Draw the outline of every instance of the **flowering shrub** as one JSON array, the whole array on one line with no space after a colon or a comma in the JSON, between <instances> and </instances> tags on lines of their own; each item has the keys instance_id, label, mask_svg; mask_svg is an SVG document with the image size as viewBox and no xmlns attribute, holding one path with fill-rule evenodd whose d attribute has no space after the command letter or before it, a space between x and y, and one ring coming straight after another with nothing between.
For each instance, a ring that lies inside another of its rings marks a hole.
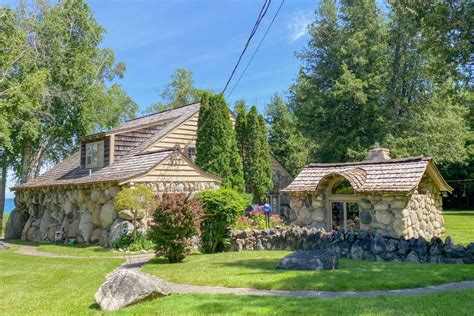
<instances>
[{"instance_id":1,"label":"flowering shrub","mask_svg":"<svg viewBox=\"0 0 474 316\"><path fill-rule=\"evenodd\" d=\"M236 229L242 230L249 229L266 229L266 220L265 213L263 210L263 206L257 210L255 210L249 213L248 216L245 216L238 218L234 227ZM270 228L274 228L276 226L285 226L285 221L281 216L277 215L271 215L270 218Z\"/></svg>"},{"instance_id":2,"label":"flowering shrub","mask_svg":"<svg viewBox=\"0 0 474 316\"><path fill-rule=\"evenodd\" d=\"M166 257L170 263L181 262L190 251L189 243L191 238L200 232L200 225L203 215L202 205L197 200L188 198L183 194L169 194L164 196L162 201L159 204L154 214L154 221L148 234L150 238L156 245L157 254Z\"/></svg>"}]
</instances>

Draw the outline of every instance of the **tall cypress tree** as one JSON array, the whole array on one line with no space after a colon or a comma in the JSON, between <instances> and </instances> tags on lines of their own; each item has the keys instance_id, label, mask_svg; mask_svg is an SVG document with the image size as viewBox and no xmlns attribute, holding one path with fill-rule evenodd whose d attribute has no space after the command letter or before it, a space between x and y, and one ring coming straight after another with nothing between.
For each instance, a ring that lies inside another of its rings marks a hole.
<instances>
[{"instance_id":1,"label":"tall cypress tree","mask_svg":"<svg viewBox=\"0 0 474 316\"><path fill-rule=\"evenodd\" d=\"M240 192L244 192L244 183L241 158L238 150L235 131L233 129L229 114L229 109L223 97L219 95L215 95L205 92L202 97L201 105L198 122L198 127L196 145L196 162L200 167L209 172L219 176L223 179L223 186L232 188Z\"/></svg>"},{"instance_id":2,"label":"tall cypress tree","mask_svg":"<svg viewBox=\"0 0 474 316\"><path fill-rule=\"evenodd\" d=\"M273 186L271 162L270 152L264 118L258 114L256 107L252 106L248 114L241 110L238 114L236 128L238 132L240 142L239 147L243 148L244 166L244 175L247 192L252 194L255 202L262 202L269 189Z\"/></svg>"}]
</instances>

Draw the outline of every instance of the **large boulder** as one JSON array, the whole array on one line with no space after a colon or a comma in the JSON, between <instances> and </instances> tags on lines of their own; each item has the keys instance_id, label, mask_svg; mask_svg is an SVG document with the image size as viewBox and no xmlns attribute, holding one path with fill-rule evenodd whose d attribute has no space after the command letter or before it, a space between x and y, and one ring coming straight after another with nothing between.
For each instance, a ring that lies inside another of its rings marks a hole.
<instances>
[{"instance_id":1,"label":"large boulder","mask_svg":"<svg viewBox=\"0 0 474 316\"><path fill-rule=\"evenodd\" d=\"M1 242L0 243L0 251L3 250L8 250L10 247L7 245Z\"/></svg>"},{"instance_id":2,"label":"large boulder","mask_svg":"<svg viewBox=\"0 0 474 316\"><path fill-rule=\"evenodd\" d=\"M122 220L123 219L117 219L113 224L110 229L110 232L108 238L108 242L110 246L115 240L121 239L119 238L123 236L132 233L134 228L132 224L130 222Z\"/></svg>"},{"instance_id":3,"label":"large boulder","mask_svg":"<svg viewBox=\"0 0 474 316\"><path fill-rule=\"evenodd\" d=\"M92 218L92 214L88 211L86 211L82 213L79 224L79 232L86 243L89 243L91 236L92 233L94 229L93 219Z\"/></svg>"},{"instance_id":4,"label":"large boulder","mask_svg":"<svg viewBox=\"0 0 474 316\"><path fill-rule=\"evenodd\" d=\"M8 239L20 239L22 235L23 228L28 219L26 215L26 214L20 212L15 209L10 213L6 226L5 231L5 238Z\"/></svg>"},{"instance_id":5,"label":"large boulder","mask_svg":"<svg viewBox=\"0 0 474 316\"><path fill-rule=\"evenodd\" d=\"M103 228L107 228L111 226L116 218L117 214L114 210L114 206L113 201L110 201L105 204L102 207L100 215L100 220Z\"/></svg>"},{"instance_id":6,"label":"large boulder","mask_svg":"<svg viewBox=\"0 0 474 316\"><path fill-rule=\"evenodd\" d=\"M277 266L277 269L294 270L333 270L337 268L338 264L338 259L337 254L329 250L315 250L313 251L298 251L290 254L286 256L281 260Z\"/></svg>"},{"instance_id":7,"label":"large boulder","mask_svg":"<svg viewBox=\"0 0 474 316\"><path fill-rule=\"evenodd\" d=\"M129 305L151 298L166 296L170 294L170 288L168 284L160 278L137 271L131 270L120 269L108 275L105 281L98 290L94 296L95 300L100 306L103 311L112 311L117 310Z\"/></svg>"}]
</instances>

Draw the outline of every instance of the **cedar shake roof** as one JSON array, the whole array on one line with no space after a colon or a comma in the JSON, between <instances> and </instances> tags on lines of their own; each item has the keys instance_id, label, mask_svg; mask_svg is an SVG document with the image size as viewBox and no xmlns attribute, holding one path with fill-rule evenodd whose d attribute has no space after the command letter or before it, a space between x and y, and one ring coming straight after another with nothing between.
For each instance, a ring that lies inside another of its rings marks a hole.
<instances>
[{"instance_id":1,"label":"cedar shake roof","mask_svg":"<svg viewBox=\"0 0 474 316\"><path fill-rule=\"evenodd\" d=\"M16 187L13 189L30 188L59 185L71 185L86 184L106 182L121 182L143 174L147 172L164 160L173 153L173 150L165 150L167 151L154 152L132 156L127 159L122 159L109 166L100 169L89 175L89 169L80 169L80 154L77 152L42 175L29 182Z\"/></svg>"},{"instance_id":2,"label":"cedar shake roof","mask_svg":"<svg viewBox=\"0 0 474 316\"><path fill-rule=\"evenodd\" d=\"M148 153L143 153L149 146L183 123L200 110L200 102L199 102L172 109L163 111L125 122L124 124L107 132L87 136L82 139L90 139L114 134L117 138L118 142L124 142L121 147L123 150L117 154L117 158L112 164L101 168L91 169L81 168L80 161L80 151L75 153L40 176L29 182L12 188L13 189L32 188L45 186L86 184L115 181L120 182L140 175L148 171L169 156L174 150L157 151ZM142 141L128 146L124 143L131 131L135 132L134 137L137 138L137 133L142 135Z\"/></svg>"},{"instance_id":3,"label":"cedar shake roof","mask_svg":"<svg viewBox=\"0 0 474 316\"><path fill-rule=\"evenodd\" d=\"M348 180L356 192L409 192L417 187L425 172L430 176L441 191L451 192L452 188L446 183L430 158L418 157L403 159L392 159L380 161L368 161L344 163L312 164L305 167L289 186L282 190L284 192L315 192L321 181L326 178L333 176L341 176Z\"/></svg>"}]
</instances>

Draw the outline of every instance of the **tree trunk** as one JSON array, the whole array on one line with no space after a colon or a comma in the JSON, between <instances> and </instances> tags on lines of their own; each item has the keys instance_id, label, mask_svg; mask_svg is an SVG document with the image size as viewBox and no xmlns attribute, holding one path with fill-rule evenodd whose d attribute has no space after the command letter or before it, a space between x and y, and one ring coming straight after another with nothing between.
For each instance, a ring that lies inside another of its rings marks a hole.
<instances>
[{"instance_id":1,"label":"tree trunk","mask_svg":"<svg viewBox=\"0 0 474 316\"><path fill-rule=\"evenodd\" d=\"M7 155L5 150L1 150L0 165L0 237L4 237L3 226L3 218L5 203L6 182L7 178Z\"/></svg>"}]
</instances>

